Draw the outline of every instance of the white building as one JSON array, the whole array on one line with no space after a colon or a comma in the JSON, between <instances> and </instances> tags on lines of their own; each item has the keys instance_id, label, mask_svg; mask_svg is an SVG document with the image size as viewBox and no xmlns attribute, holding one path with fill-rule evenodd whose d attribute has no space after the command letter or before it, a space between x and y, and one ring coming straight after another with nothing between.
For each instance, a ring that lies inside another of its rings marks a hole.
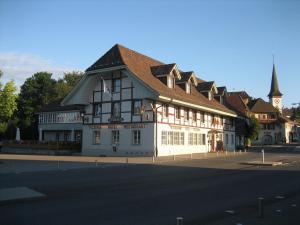
<instances>
[{"instance_id":1,"label":"white building","mask_svg":"<svg viewBox=\"0 0 300 225\"><path fill-rule=\"evenodd\" d=\"M60 104L61 108L80 106L81 108L74 111L63 111L66 115L59 125L67 127L70 120L67 113L75 112L76 122L83 121L78 127L72 127L65 129L61 128L62 132L71 134L69 140L75 140L75 131L82 130L82 155L130 156L160 156L214 151L220 149L235 150L235 122L236 114L214 99L217 89L214 83L203 81L197 78L193 72L183 72L178 69L176 64L165 64L119 45L115 45L90 67L86 71L84 76L71 92L66 96ZM47 124L43 123L45 116L55 111L40 112L40 123L39 127L43 140L53 140L54 136L50 135L52 129L56 136L58 132L57 124L54 119L47 120ZM58 107L55 112L60 112ZM82 118L77 116L82 114Z\"/></svg>"}]
</instances>

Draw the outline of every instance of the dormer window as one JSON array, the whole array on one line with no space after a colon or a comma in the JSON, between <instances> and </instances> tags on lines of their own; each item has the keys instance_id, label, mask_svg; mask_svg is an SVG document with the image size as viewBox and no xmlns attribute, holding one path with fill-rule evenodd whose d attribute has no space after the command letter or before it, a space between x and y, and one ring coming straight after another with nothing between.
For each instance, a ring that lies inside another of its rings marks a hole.
<instances>
[{"instance_id":1,"label":"dormer window","mask_svg":"<svg viewBox=\"0 0 300 225\"><path fill-rule=\"evenodd\" d=\"M170 75L168 76L167 77L167 86L170 88L174 88L174 84L175 80L174 82L174 77Z\"/></svg>"},{"instance_id":2,"label":"dormer window","mask_svg":"<svg viewBox=\"0 0 300 225\"><path fill-rule=\"evenodd\" d=\"M208 93L208 99L211 100L212 100L213 96L212 92L210 90Z\"/></svg>"},{"instance_id":3,"label":"dormer window","mask_svg":"<svg viewBox=\"0 0 300 225\"><path fill-rule=\"evenodd\" d=\"M190 82L186 82L186 86L185 84L186 88L184 89L186 89L186 93L190 94L191 92L191 83Z\"/></svg>"},{"instance_id":4,"label":"dormer window","mask_svg":"<svg viewBox=\"0 0 300 225\"><path fill-rule=\"evenodd\" d=\"M175 63L172 64L165 64L156 66L152 66L151 69L152 74L156 77L168 87L172 89L175 87L175 79L181 80L181 75Z\"/></svg>"}]
</instances>

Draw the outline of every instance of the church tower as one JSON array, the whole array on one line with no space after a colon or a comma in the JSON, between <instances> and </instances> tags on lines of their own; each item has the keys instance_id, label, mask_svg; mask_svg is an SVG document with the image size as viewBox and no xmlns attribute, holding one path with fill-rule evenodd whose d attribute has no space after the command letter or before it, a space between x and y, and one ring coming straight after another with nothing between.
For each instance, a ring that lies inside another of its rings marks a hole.
<instances>
[{"instance_id":1,"label":"church tower","mask_svg":"<svg viewBox=\"0 0 300 225\"><path fill-rule=\"evenodd\" d=\"M282 96L283 94L279 91L279 87L277 77L276 71L274 63L273 64L272 79L270 92L269 92L268 96L269 98L269 102L282 113Z\"/></svg>"}]
</instances>

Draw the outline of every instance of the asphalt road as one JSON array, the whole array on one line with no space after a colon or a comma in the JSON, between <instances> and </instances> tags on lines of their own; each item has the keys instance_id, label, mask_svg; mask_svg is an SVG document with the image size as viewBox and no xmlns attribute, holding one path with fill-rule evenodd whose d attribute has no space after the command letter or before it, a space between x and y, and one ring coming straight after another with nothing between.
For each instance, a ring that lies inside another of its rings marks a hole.
<instances>
[{"instance_id":1,"label":"asphalt road","mask_svg":"<svg viewBox=\"0 0 300 225\"><path fill-rule=\"evenodd\" d=\"M191 160L176 162L171 162L159 165L124 165L55 171L26 172L18 174L9 173L0 175L0 188L26 186L46 195L46 198L37 200L23 201L0 205L0 224L9 225L74 225L78 224L95 225L176 225L175 217L180 216L184 217L185 224L207 224L225 216L224 211L229 209L240 210L256 203L257 197L264 196L267 203L277 195L291 196L300 194L300 163L295 160L293 164L270 168L241 165L240 162L247 160L252 160L259 157L259 153L249 153L241 156ZM279 159L299 159L299 154L281 154L270 154L270 158Z\"/></svg>"}]
</instances>

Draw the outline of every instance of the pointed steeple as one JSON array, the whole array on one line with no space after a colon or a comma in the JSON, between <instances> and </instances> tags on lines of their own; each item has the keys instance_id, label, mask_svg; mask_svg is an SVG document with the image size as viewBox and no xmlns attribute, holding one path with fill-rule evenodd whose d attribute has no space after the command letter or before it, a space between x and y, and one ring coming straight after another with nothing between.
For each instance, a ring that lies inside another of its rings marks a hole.
<instances>
[{"instance_id":1,"label":"pointed steeple","mask_svg":"<svg viewBox=\"0 0 300 225\"><path fill-rule=\"evenodd\" d=\"M269 98L274 97L274 96L279 97L283 95L279 90L279 87L277 77L275 66L274 62L273 64L272 78L271 87L269 94L268 93Z\"/></svg>"}]
</instances>

